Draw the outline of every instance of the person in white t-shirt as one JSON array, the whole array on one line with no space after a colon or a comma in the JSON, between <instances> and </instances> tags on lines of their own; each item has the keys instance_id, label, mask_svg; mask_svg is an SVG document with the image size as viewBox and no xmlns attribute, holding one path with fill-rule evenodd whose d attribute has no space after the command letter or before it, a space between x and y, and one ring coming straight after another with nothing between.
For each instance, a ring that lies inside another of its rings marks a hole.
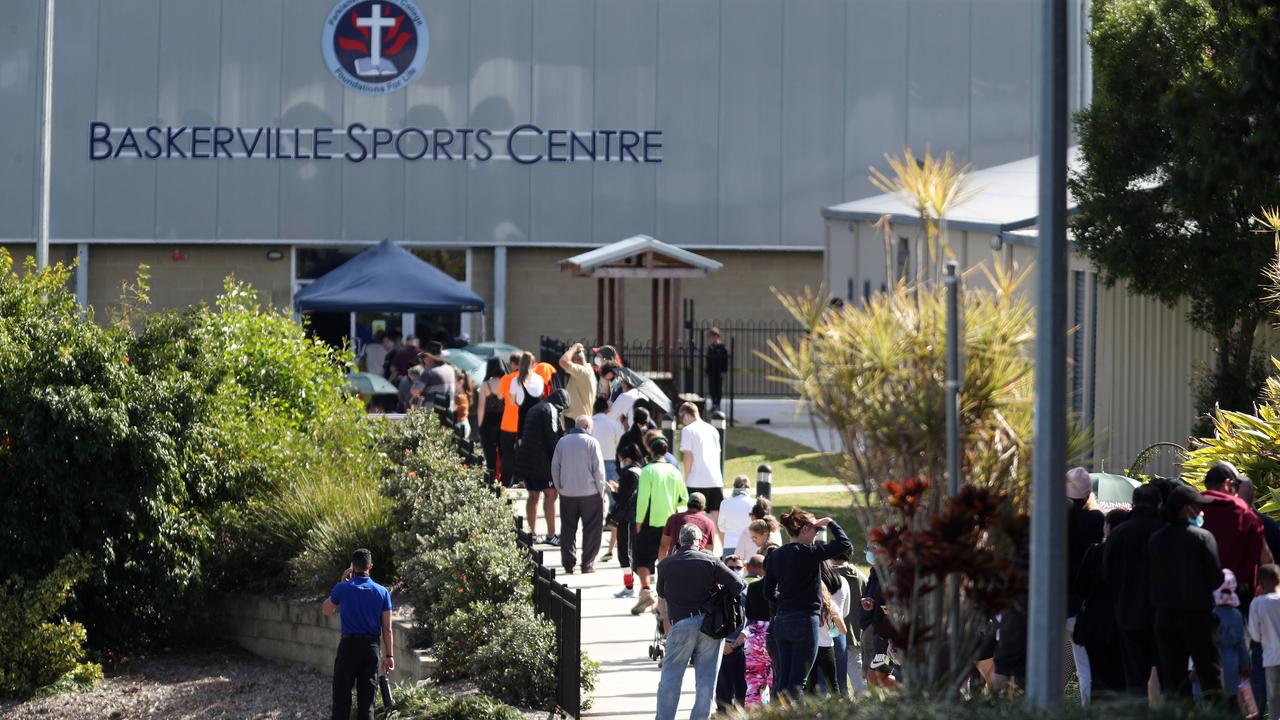
<instances>
[{"instance_id":1,"label":"person in white t-shirt","mask_svg":"<svg viewBox=\"0 0 1280 720\"><path fill-rule=\"evenodd\" d=\"M385 362L390 349L394 348L394 342L380 330L374 337L373 342L365 344L360 354L360 365L365 372L385 378Z\"/></svg>"},{"instance_id":2,"label":"person in white t-shirt","mask_svg":"<svg viewBox=\"0 0 1280 720\"><path fill-rule=\"evenodd\" d=\"M678 417L683 427L680 438L680 447L686 487L691 491L702 492L707 501L705 509L711 516L713 522L718 524L719 512L723 499L723 479L720 462L721 454L719 435L716 429L699 417L699 411L694 404L686 402L678 409ZM722 546L724 541L723 532L720 532Z\"/></svg>"},{"instance_id":3,"label":"person in white t-shirt","mask_svg":"<svg viewBox=\"0 0 1280 720\"><path fill-rule=\"evenodd\" d=\"M755 503L750 493L749 480L744 474L735 478L731 497L723 501L717 521L717 526L724 543L724 555L736 554L737 542L752 520L751 511Z\"/></svg>"},{"instance_id":4,"label":"person in white t-shirt","mask_svg":"<svg viewBox=\"0 0 1280 720\"><path fill-rule=\"evenodd\" d=\"M606 481L615 484L618 480L617 448L624 432L621 424L610 416L608 399L603 397L596 397L594 401L591 433L600 446L604 464ZM611 561L618 539L619 528L610 528L610 538L605 554L601 559L606 562ZM608 496L608 504L606 516L612 515L617 502L622 500L611 490Z\"/></svg>"},{"instance_id":5,"label":"person in white t-shirt","mask_svg":"<svg viewBox=\"0 0 1280 720\"><path fill-rule=\"evenodd\" d=\"M629 429L633 420L633 411L636 403L641 397L639 391L630 385L617 371L615 366L607 366L601 370L601 385L612 384L615 378L620 385L617 397L612 399L608 415L621 424L624 430Z\"/></svg>"}]
</instances>

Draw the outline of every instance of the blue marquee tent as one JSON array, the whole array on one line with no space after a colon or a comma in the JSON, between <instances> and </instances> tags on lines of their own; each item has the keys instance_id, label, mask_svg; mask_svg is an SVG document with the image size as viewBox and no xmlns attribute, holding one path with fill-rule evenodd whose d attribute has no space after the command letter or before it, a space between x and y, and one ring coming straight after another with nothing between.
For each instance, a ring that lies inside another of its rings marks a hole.
<instances>
[{"instance_id":1,"label":"blue marquee tent","mask_svg":"<svg viewBox=\"0 0 1280 720\"><path fill-rule=\"evenodd\" d=\"M295 309L300 312L378 312L393 313L416 312L484 312L485 302L467 286L388 240L384 241L358 255L299 291L294 298Z\"/></svg>"}]
</instances>

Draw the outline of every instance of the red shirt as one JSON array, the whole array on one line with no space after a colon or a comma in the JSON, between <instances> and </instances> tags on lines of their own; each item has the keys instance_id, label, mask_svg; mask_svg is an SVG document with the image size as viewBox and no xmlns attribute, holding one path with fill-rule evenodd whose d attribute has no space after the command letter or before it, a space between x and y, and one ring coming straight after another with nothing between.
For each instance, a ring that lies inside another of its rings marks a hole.
<instances>
[{"instance_id":1,"label":"red shirt","mask_svg":"<svg viewBox=\"0 0 1280 720\"><path fill-rule=\"evenodd\" d=\"M1221 567L1232 570L1241 585L1253 586L1264 537L1262 524L1259 518L1245 502L1238 497L1214 490L1207 490L1201 494L1214 502L1203 507L1205 529L1213 535L1217 544Z\"/></svg>"},{"instance_id":2,"label":"red shirt","mask_svg":"<svg viewBox=\"0 0 1280 720\"><path fill-rule=\"evenodd\" d=\"M664 526L664 535L670 539L670 545L673 553L678 545L679 532L684 525L693 524L701 530L703 535L703 549L710 549L714 544L714 536L716 529L709 515L700 510L688 510L671 515Z\"/></svg>"}]
</instances>

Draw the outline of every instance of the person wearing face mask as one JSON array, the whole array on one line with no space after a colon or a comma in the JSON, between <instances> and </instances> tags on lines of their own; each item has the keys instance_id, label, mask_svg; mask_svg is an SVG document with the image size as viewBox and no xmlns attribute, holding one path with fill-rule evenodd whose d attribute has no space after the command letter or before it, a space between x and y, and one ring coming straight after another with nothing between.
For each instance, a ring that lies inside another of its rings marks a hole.
<instances>
[{"instance_id":1,"label":"person wearing face mask","mask_svg":"<svg viewBox=\"0 0 1280 720\"><path fill-rule=\"evenodd\" d=\"M747 641L746 632L746 624L726 637L723 649L723 657L718 674L715 694L718 713L728 714L735 708L744 708L748 689L745 646ZM736 555L731 554L723 559L724 564L745 584L740 601L745 613L749 585L759 578L758 574L749 580L745 570L744 560Z\"/></svg>"},{"instance_id":2,"label":"person wearing face mask","mask_svg":"<svg viewBox=\"0 0 1280 720\"><path fill-rule=\"evenodd\" d=\"M1077 580L1082 562L1091 547L1103 540L1105 516L1097 507L1092 490L1092 478L1084 467L1076 467L1068 471L1066 481L1066 494L1070 502L1067 521L1068 555L1068 590L1066 632L1069 639L1073 637L1078 615L1081 611L1085 594ZM1085 648L1072 642L1074 662L1079 683L1079 701L1082 706L1087 706L1092 693L1092 676L1088 654Z\"/></svg>"},{"instance_id":3,"label":"person wearing face mask","mask_svg":"<svg viewBox=\"0 0 1280 720\"><path fill-rule=\"evenodd\" d=\"M1185 485L1175 488L1161 506L1161 513L1168 524L1153 534L1148 545L1150 564L1149 596L1155 609L1154 630L1158 663L1165 697L1181 696L1189 701L1193 696L1187 672L1188 660L1193 661L1204 695L1210 702L1222 700L1221 660L1213 636L1216 623L1213 613L1215 592L1221 584L1223 577L1215 537L1203 528L1202 508L1213 501Z\"/></svg>"}]
</instances>

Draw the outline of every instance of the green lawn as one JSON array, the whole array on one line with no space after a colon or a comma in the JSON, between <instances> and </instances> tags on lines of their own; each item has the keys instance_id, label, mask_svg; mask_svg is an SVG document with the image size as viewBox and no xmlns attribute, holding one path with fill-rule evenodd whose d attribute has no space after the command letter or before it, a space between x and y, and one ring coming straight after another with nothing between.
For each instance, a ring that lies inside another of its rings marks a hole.
<instances>
[{"instance_id":1,"label":"green lawn","mask_svg":"<svg viewBox=\"0 0 1280 720\"><path fill-rule=\"evenodd\" d=\"M762 463L769 463L773 469L773 487L831 485L840 486L836 471L839 453L824 453L815 451L805 446L754 427L734 427L727 430L725 475L726 485L731 487L733 478L739 475L747 475L754 489L758 466Z\"/></svg>"}]
</instances>

